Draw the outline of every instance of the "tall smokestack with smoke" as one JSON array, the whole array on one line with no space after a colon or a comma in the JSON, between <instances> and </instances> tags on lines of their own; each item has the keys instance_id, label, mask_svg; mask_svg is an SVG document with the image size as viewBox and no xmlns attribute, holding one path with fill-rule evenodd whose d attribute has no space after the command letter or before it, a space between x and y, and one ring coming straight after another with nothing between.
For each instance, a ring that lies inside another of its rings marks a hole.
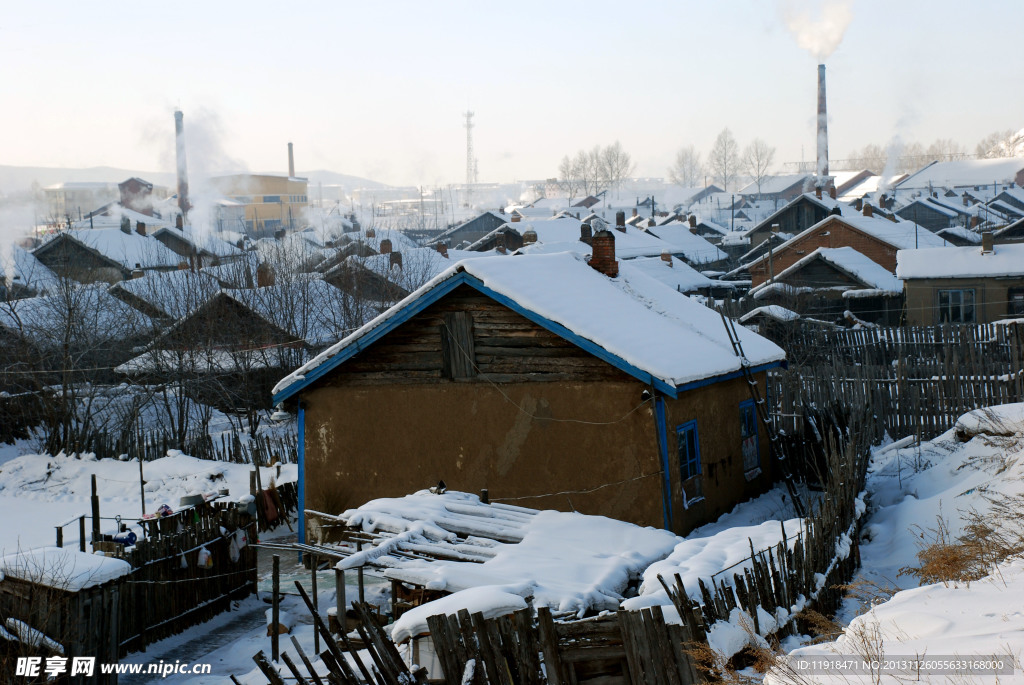
<instances>
[{"instance_id":1,"label":"tall smokestack with smoke","mask_svg":"<svg viewBox=\"0 0 1024 685\"><path fill-rule=\"evenodd\" d=\"M293 150L293 145L290 141L288 144L288 171L289 177L295 177L295 170Z\"/></svg>"},{"instance_id":2,"label":"tall smokestack with smoke","mask_svg":"<svg viewBox=\"0 0 1024 685\"><path fill-rule=\"evenodd\" d=\"M177 179L177 185L178 205L184 217L188 212L191 207L189 203L188 192L187 167L185 143L183 129L183 114L179 109L174 112L175 123L176 145Z\"/></svg>"},{"instance_id":3,"label":"tall smokestack with smoke","mask_svg":"<svg viewBox=\"0 0 1024 685\"><path fill-rule=\"evenodd\" d=\"M817 186L823 188L826 184L826 179L829 173L828 164L828 147L827 124L826 93L825 64L818 64L818 92L817 115L817 173L818 177Z\"/></svg>"}]
</instances>

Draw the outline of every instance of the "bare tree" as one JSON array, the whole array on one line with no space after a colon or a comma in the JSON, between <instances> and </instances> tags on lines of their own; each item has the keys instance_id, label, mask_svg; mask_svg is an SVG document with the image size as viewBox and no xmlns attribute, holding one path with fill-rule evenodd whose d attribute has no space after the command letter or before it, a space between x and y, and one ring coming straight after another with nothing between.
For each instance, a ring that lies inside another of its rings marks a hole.
<instances>
[{"instance_id":1,"label":"bare tree","mask_svg":"<svg viewBox=\"0 0 1024 685\"><path fill-rule=\"evenodd\" d=\"M937 161L952 161L967 159L967 152L965 147L959 143L951 139L942 139L940 138L931 143L926 150L926 156Z\"/></svg>"},{"instance_id":2,"label":"bare tree","mask_svg":"<svg viewBox=\"0 0 1024 685\"><path fill-rule=\"evenodd\" d=\"M605 147L600 156L602 175L608 189L617 190L625 179L629 177L635 167L630 154L624 151L619 141Z\"/></svg>"},{"instance_id":3,"label":"bare tree","mask_svg":"<svg viewBox=\"0 0 1024 685\"><path fill-rule=\"evenodd\" d=\"M1016 131L1009 129L1004 131L997 131L983 138L976 147L976 153L979 158L991 158L1012 157L1024 153L1024 130Z\"/></svg>"},{"instance_id":4,"label":"bare tree","mask_svg":"<svg viewBox=\"0 0 1024 685\"><path fill-rule=\"evenodd\" d=\"M760 196L762 184L774 160L775 148L770 146L759 138L754 140L744 149L742 160L744 171L751 176L756 184Z\"/></svg>"},{"instance_id":5,"label":"bare tree","mask_svg":"<svg viewBox=\"0 0 1024 685\"><path fill-rule=\"evenodd\" d=\"M678 150L673 166L669 168L669 175L673 183L685 188L700 187L703 173L700 153L696 151L693 145L689 145Z\"/></svg>"},{"instance_id":6,"label":"bare tree","mask_svg":"<svg viewBox=\"0 0 1024 685\"><path fill-rule=\"evenodd\" d=\"M567 155L563 157L558 170L559 185L568 195L571 205L572 199L576 197L582 188L582 183L580 179L580 170L577 165L577 157L571 157Z\"/></svg>"},{"instance_id":7,"label":"bare tree","mask_svg":"<svg viewBox=\"0 0 1024 685\"><path fill-rule=\"evenodd\" d=\"M715 179L722 182L723 191L728 191L730 185L736 180L740 164L739 146L729 129L725 127L716 139L708 158L708 167Z\"/></svg>"},{"instance_id":8,"label":"bare tree","mask_svg":"<svg viewBox=\"0 0 1024 685\"><path fill-rule=\"evenodd\" d=\"M861 149L851 153L849 157L849 162L848 166L852 169L866 169L881 174L885 168L888 156L886 149L880 145L874 144L868 144Z\"/></svg>"},{"instance_id":9,"label":"bare tree","mask_svg":"<svg viewBox=\"0 0 1024 685\"><path fill-rule=\"evenodd\" d=\"M925 148L921 143L914 142L903 144L895 168L898 173L912 173L934 160L928 159Z\"/></svg>"}]
</instances>

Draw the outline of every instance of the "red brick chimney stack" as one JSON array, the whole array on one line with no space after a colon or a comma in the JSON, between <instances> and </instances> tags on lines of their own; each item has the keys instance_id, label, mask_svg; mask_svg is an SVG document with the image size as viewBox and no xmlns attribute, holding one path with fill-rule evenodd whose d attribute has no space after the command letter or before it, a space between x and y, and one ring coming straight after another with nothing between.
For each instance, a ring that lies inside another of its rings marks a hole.
<instances>
[{"instance_id":1,"label":"red brick chimney stack","mask_svg":"<svg viewBox=\"0 0 1024 685\"><path fill-rule=\"evenodd\" d=\"M380 241L379 250L380 254L388 254L392 252L392 242L388 239L383 239Z\"/></svg>"},{"instance_id":2,"label":"red brick chimney stack","mask_svg":"<svg viewBox=\"0 0 1024 685\"><path fill-rule=\"evenodd\" d=\"M606 229L602 229L595 234L592 239L592 255L589 261L590 266L609 277L613 278L617 277L619 271L615 253L615 239L614 234Z\"/></svg>"}]
</instances>

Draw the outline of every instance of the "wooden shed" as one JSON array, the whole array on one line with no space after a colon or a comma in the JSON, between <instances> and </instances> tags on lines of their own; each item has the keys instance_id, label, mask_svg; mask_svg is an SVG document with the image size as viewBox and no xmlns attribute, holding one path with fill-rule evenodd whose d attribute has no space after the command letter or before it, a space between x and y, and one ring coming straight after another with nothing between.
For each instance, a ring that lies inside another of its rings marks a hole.
<instances>
[{"instance_id":1,"label":"wooden shed","mask_svg":"<svg viewBox=\"0 0 1024 685\"><path fill-rule=\"evenodd\" d=\"M19 644L24 652L10 655L56 655L67 658L69 677L73 657L95 657L95 671L89 679L79 674L69 679L71 684L116 682L116 675L101 676L98 664L119 662L119 579L131 572L131 565L123 560L56 547L46 547L3 557L0 562L0 616L4 617L4 637L15 636L18 640L5 643L17 653Z\"/></svg>"}]
</instances>

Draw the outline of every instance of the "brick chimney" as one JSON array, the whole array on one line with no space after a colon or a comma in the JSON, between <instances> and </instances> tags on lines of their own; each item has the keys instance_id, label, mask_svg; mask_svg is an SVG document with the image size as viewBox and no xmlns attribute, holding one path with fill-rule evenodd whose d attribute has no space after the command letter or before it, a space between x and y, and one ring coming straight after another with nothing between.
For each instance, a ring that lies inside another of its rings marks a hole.
<instances>
[{"instance_id":1,"label":"brick chimney","mask_svg":"<svg viewBox=\"0 0 1024 685\"><path fill-rule=\"evenodd\" d=\"M971 217L970 222L970 228L975 228L979 225L980 221L979 217L975 215Z\"/></svg>"},{"instance_id":2,"label":"brick chimney","mask_svg":"<svg viewBox=\"0 0 1024 685\"><path fill-rule=\"evenodd\" d=\"M983 255L988 254L993 254L995 250L994 251L993 233L987 230L981 233L982 239L982 245L981 252Z\"/></svg>"},{"instance_id":3,"label":"brick chimney","mask_svg":"<svg viewBox=\"0 0 1024 685\"><path fill-rule=\"evenodd\" d=\"M379 246L379 254L388 254L392 252L392 243L390 239L381 239Z\"/></svg>"},{"instance_id":4,"label":"brick chimney","mask_svg":"<svg viewBox=\"0 0 1024 685\"><path fill-rule=\"evenodd\" d=\"M366 229L366 233L365 234L367 238L374 238L375 236L375 229L372 227Z\"/></svg>"},{"instance_id":5,"label":"brick chimney","mask_svg":"<svg viewBox=\"0 0 1024 685\"><path fill-rule=\"evenodd\" d=\"M632 210L632 216L635 217L638 215L638 211L637 208L634 207Z\"/></svg>"},{"instance_id":6,"label":"brick chimney","mask_svg":"<svg viewBox=\"0 0 1024 685\"><path fill-rule=\"evenodd\" d=\"M126 216L121 216L120 228L121 232L130 235L131 233L131 224L130 219Z\"/></svg>"},{"instance_id":7,"label":"brick chimney","mask_svg":"<svg viewBox=\"0 0 1024 685\"><path fill-rule=\"evenodd\" d=\"M694 229L697 228L697 220L695 215L694 214L690 214L688 218L689 226Z\"/></svg>"},{"instance_id":8,"label":"brick chimney","mask_svg":"<svg viewBox=\"0 0 1024 685\"><path fill-rule=\"evenodd\" d=\"M671 254L666 250L661 253L661 261L666 262L669 267L674 267Z\"/></svg>"},{"instance_id":9,"label":"brick chimney","mask_svg":"<svg viewBox=\"0 0 1024 685\"><path fill-rule=\"evenodd\" d=\"M180 230L183 229L183 217L181 214L177 214L175 218L175 227Z\"/></svg>"},{"instance_id":10,"label":"brick chimney","mask_svg":"<svg viewBox=\"0 0 1024 685\"><path fill-rule=\"evenodd\" d=\"M448 249L446 244L442 243L435 244L436 251L445 258L448 258Z\"/></svg>"},{"instance_id":11,"label":"brick chimney","mask_svg":"<svg viewBox=\"0 0 1024 685\"><path fill-rule=\"evenodd\" d=\"M776 223L772 223L770 227L770 230L772 234L778 234L780 231L780 224Z\"/></svg>"},{"instance_id":12,"label":"brick chimney","mask_svg":"<svg viewBox=\"0 0 1024 685\"><path fill-rule=\"evenodd\" d=\"M837 191L835 186L830 184L828 190L830 199L836 200L837 198Z\"/></svg>"},{"instance_id":13,"label":"brick chimney","mask_svg":"<svg viewBox=\"0 0 1024 685\"><path fill-rule=\"evenodd\" d=\"M963 207L964 206L966 207L970 205L969 201L969 195L965 191L962 196Z\"/></svg>"},{"instance_id":14,"label":"brick chimney","mask_svg":"<svg viewBox=\"0 0 1024 685\"><path fill-rule=\"evenodd\" d=\"M144 222L138 221L136 224L136 232L141 236L146 236L146 226Z\"/></svg>"},{"instance_id":15,"label":"brick chimney","mask_svg":"<svg viewBox=\"0 0 1024 685\"><path fill-rule=\"evenodd\" d=\"M588 244L592 244L592 240L593 234L591 225L588 223L581 223L581 232L580 241Z\"/></svg>"},{"instance_id":16,"label":"brick chimney","mask_svg":"<svg viewBox=\"0 0 1024 685\"><path fill-rule=\"evenodd\" d=\"M535 231L531 226L523 233L522 240L524 246L531 244L536 243L538 238Z\"/></svg>"},{"instance_id":17,"label":"brick chimney","mask_svg":"<svg viewBox=\"0 0 1024 685\"><path fill-rule=\"evenodd\" d=\"M815 195L817 199L822 199L822 190L820 185L816 185L818 186L815 186Z\"/></svg>"},{"instance_id":18,"label":"brick chimney","mask_svg":"<svg viewBox=\"0 0 1024 685\"><path fill-rule=\"evenodd\" d=\"M389 267L392 268L396 267L402 268L403 266L402 254L399 252L389 252Z\"/></svg>"},{"instance_id":19,"label":"brick chimney","mask_svg":"<svg viewBox=\"0 0 1024 685\"><path fill-rule=\"evenodd\" d=\"M276 277L273 267L268 262L262 262L257 266L256 274L257 288L267 287L275 285Z\"/></svg>"},{"instance_id":20,"label":"brick chimney","mask_svg":"<svg viewBox=\"0 0 1024 685\"><path fill-rule=\"evenodd\" d=\"M861 198L857 198L854 203L854 207L857 212L861 212L863 208L863 199Z\"/></svg>"},{"instance_id":21,"label":"brick chimney","mask_svg":"<svg viewBox=\"0 0 1024 685\"><path fill-rule=\"evenodd\" d=\"M873 217L873 209L870 203L864 203L862 211L864 217Z\"/></svg>"},{"instance_id":22,"label":"brick chimney","mask_svg":"<svg viewBox=\"0 0 1024 685\"><path fill-rule=\"evenodd\" d=\"M135 279L140 278L145 276L145 272L141 269L132 269L130 276L131 279Z\"/></svg>"},{"instance_id":23,"label":"brick chimney","mask_svg":"<svg viewBox=\"0 0 1024 685\"><path fill-rule=\"evenodd\" d=\"M589 261L590 266L609 277L614 278L618 276L618 263L615 257L615 238L613 233L607 230L600 230L592 237L592 255Z\"/></svg>"},{"instance_id":24,"label":"brick chimney","mask_svg":"<svg viewBox=\"0 0 1024 685\"><path fill-rule=\"evenodd\" d=\"M515 223L520 222L521 218L521 216L517 214L512 214L511 217L510 221L511 223Z\"/></svg>"}]
</instances>

